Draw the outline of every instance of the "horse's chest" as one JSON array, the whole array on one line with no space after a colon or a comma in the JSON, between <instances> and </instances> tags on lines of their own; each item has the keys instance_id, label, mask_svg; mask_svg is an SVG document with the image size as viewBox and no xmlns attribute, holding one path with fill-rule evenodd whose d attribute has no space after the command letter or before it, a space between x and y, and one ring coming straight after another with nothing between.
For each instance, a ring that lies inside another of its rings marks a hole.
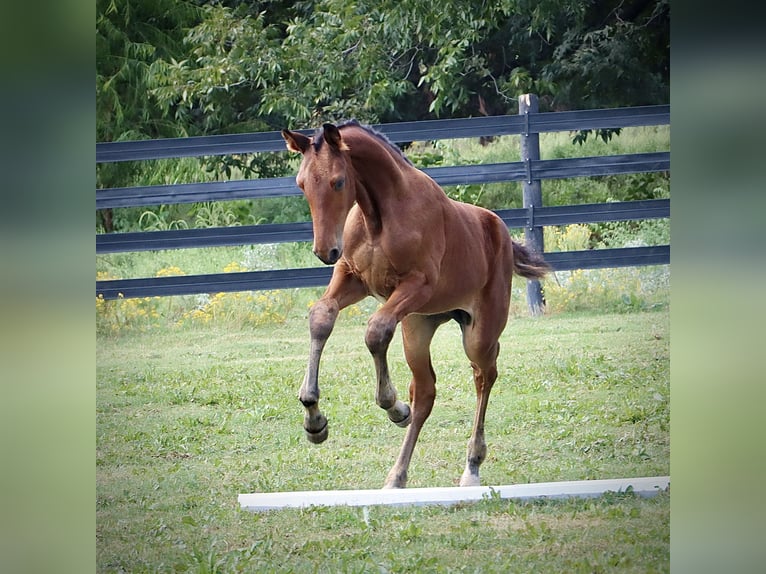
<instances>
[{"instance_id":1,"label":"horse's chest","mask_svg":"<svg viewBox=\"0 0 766 574\"><path fill-rule=\"evenodd\" d=\"M389 258L380 247L365 246L354 252L351 262L353 271L363 282L371 295L380 301L386 300L398 285L399 277Z\"/></svg>"}]
</instances>

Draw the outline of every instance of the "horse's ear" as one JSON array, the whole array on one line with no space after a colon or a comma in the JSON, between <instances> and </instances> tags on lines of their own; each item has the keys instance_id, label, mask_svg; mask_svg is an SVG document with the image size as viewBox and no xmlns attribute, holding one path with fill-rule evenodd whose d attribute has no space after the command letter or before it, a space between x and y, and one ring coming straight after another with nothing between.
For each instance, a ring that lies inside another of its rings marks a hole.
<instances>
[{"instance_id":1,"label":"horse's ear","mask_svg":"<svg viewBox=\"0 0 766 574\"><path fill-rule=\"evenodd\" d=\"M339 128L333 124L327 123L323 125L323 130L324 138L332 148L343 151L349 149L347 145L342 140Z\"/></svg>"},{"instance_id":2,"label":"horse's ear","mask_svg":"<svg viewBox=\"0 0 766 574\"><path fill-rule=\"evenodd\" d=\"M287 145L287 149L294 152L304 154L309 148L311 141L310 139L302 134L296 132L292 132L284 128L281 132L282 137L285 139Z\"/></svg>"}]
</instances>

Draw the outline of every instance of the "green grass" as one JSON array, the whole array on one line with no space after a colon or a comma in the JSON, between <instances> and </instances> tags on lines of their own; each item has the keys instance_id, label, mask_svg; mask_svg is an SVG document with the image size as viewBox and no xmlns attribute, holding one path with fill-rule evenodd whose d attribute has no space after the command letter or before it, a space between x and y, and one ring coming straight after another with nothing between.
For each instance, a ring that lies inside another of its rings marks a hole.
<instances>
[{"instance_id":1,"label":"green grass","mask_svg":"<svg viewBox=\"0 0 766 574\"><path fill-rule=\"evenodd\" d=\"M302 409L296 397L305 366L308 334L303 310L295 310L285 324L234 328L228 323L130 330L97 339L97 565L99 572L458 572L660 572L669 570L669 493L646 501L630 495L608 495L596 500L528 503L494 500L448 508L371 508L367 517L361 509L343 508L277 511L258 515L238 510L237 493L297 490L379 488L396 455L405 431L389 423L385 413L374 405L373 366L363 342L365 315L343 315L329 341L321 369L322 407L329 420L330 437L323 445L311 445L302 437ZM614 314L574 313L512 320L503 336L498 382L491 397L486 426L489 454L482 468L483 485L669 474L669 337L667 308L652 311ZM439 330L432 346L438 393L436 406L422 433L409 473L411 487L455 485L462 469L476 401L457 326L449 324ZM409 378L398 333L390 351L392 378L403 397Z\"/></svg>"}]
</instances>

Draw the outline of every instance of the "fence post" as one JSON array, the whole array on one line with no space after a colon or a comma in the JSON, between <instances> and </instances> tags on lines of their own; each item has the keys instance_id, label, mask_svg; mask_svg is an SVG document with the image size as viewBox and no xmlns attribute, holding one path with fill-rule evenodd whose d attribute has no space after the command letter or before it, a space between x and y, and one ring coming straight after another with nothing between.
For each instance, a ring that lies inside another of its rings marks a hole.
<instances>
[{"instance_id":1,"label":"fence post","mask_svg":"<svg viewBox=\"0 0 766 574\"><path fill-rule=\"evenodd\" d=\"M525 117L524 130L520 138L520 149L521 159L526 165L527 176L523 182L523 206L527 211L528 215L525 227L525 244L533 250L539 253L544 253L543 236L543 228L534 224L535 209L542 206L541 182L532 178L531 162L540 159L539 138L539 133L529 133L529 116L538 112L538 97L533 94L524 94L519 97L519 114ZM532 315L541 315L544 310L545 302L541 284L538 280L527 280L527 301Z\"/></svg>"}]
</instances>

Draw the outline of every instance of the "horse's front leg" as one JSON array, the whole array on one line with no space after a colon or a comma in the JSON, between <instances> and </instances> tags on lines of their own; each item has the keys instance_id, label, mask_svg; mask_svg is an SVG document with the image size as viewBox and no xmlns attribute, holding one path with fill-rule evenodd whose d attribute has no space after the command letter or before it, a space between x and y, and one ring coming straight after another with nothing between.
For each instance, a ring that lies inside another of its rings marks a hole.
<instances>
[{"instance_id":1,"label":"horse's front leg","mask_svg":"<svg viewBox=\"0 0 766 574\"><path fill-rule=\"evenodd\" d=\"M397 399L396 388L391 384L387 359L387 352L398 322L396 317L385 312L381 313L382 308L370 318L364 341L372 355L376 371L377 384L375 395L376 404L387 412L389 419L401 428L409 425L411 421L411 413L408 405Z\"/></svg>"},{"instance_id":2,"label":"horse's front leg","mask_svg":"<svg viewBox=\"0 0 766 574\"><path fill-rule=\"evenodd\" d=\"M406 316L419 308L430 296L431 290L422 274L414 274L402 281L383 306L370 317L365 337L365 342L373 357L377 375L376 403L387 412L389 419L400 427L407 427L411 421L410 406L397 399L396 388L391 384L387 360L387 351L398 323Z\"/></svg>"},{"instance_id":3,"label":"horse's front leg","mask_svg":"<svg viewBox=\"0 0 766 574\"><path fill-rule=\"evenodd\" d=\"M317 444L324 442L328 437L327 418L320 412L318 404L320 394L318 380L320 359L326 342L332 331L340 310L362 299L367 294L364 286L357 278L350 274L343 264L339 263L334 270L332 279L322 298L313 305L309 314L310 348L306 374L299 391L299 399L305 408L304 427L308 441Z\"/></svg>"},{"instance_id":4,"label":"horse's front leg","mask_svg":"<svg viewBox=\"0 0 766 574\"><path fill-rule=\"evenodd\" d=\"M304 428L308 441L317 444L324 442L328 436L327 421L326 417L320 412L318 404L320 392L318 382L319 364L324 346L332 331L339 312L339 307L335 299L321 299L312 306L309 316L310 346L307 370L302 384L299 391L299 399L306 410L304 417Z\"/></svg>"}]
</instances>

